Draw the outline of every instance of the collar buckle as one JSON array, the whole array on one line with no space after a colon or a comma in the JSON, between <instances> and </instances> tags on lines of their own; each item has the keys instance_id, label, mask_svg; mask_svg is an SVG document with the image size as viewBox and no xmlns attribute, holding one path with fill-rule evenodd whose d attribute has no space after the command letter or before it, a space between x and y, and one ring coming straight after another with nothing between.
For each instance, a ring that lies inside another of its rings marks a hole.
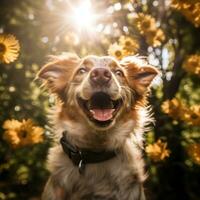
<instances>
[{"instance_id":1,"label":"collar buckle","mask_svg":"<svg viewBox=\"0 0 200 200\"><path fill-rule=\"evenodd\" d=\"M79 165L78 163L79 173L82 174L83 173L85 168L85 165L83 161L84 160L80 160Z\"/></svg>"},{"instance_id":2,"label":"collar buckle","mask_svg":"<svg viewBox=\"0 0 200 200\"><path fill-rule=\"evenodd\" d=\"M75 151L70 151L70 152L69 156L71 160L72 160L75 165L79 165L79 164L82 159L81 152L80 151L74 152Z\"/></svg>"}]
</instances>

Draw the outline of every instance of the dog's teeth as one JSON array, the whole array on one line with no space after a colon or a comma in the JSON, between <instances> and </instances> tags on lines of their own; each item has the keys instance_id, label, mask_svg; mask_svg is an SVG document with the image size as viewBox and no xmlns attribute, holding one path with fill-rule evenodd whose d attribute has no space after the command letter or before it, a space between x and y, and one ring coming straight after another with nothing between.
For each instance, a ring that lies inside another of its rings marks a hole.
<instances>
[{"instance_id":1,"label":"dog's teeth","mask_svg":"<svg viewBox=\"0 0 200 200\"><path fill-rule=\"evenodd\" d=\"M93 114L94 114L96 113L92 110L89 111Z\"/></svg>"}]
</instances>

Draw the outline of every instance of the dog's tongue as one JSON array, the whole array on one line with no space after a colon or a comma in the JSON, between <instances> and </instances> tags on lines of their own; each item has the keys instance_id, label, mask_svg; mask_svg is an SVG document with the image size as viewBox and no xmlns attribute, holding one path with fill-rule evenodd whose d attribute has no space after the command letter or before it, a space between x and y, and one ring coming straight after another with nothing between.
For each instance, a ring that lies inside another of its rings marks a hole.
<instances>
[{"instance_id":1,"label":"dog's tongue","mask_svg":"<svg viewBox=\"0 0 200 200\"><path fill-rule=\"evenodd\" d=\"M113 113L115 109L93 109L89 111L93 114L94 119L98 120L99 121L105 121L109 120L113 117Z\"/></svg>"}]
</instances>

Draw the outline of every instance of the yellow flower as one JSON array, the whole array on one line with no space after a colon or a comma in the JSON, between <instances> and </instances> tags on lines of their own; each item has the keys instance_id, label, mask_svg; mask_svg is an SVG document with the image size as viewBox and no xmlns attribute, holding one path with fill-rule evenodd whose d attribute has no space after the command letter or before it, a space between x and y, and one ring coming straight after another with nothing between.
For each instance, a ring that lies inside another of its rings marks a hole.
<instances>
[{"instance_id":1,"label":"yellow flower","mask_svg":"<svg viewBox=\"0 0 200 200\"><path fill-rule=\"evenodd\" d=\"M4 132L4 138L3 136L4 140L5 140L14 148L18 147L19 145L20 147L20 138L18 136L18 132L17 132L14 130L8 130Z\"/></svg>"},{"instance_id":2,"label":"yellow flower","mask_svg":"<svg viewBox=\"0 0 200 200\"><path fill-rule=\"evenodd\" d=\"M188 155L190 156L193 161L194 163L195 161L195 163L200 165L200 143L193 143L195 144L190 144L187 148Z\"/></svg>"},{"instance_id":3,"label":"yellow flower","mask_svg":"<svg viewBox=\"0 0 200 200\"><path fill-rule=\"evenodd\" d=\"M119 44L123 47L124 51L126 51L128 56L128 54L132 55L136 53L139 48L139 44L138 41L134 38L133 38L126 36L121 36L119 39Z\"/></svg>"},{"instance_id":4,"label":"yellow flower","mask_svg":"<svg viewBox=\"0 0 200 200\"><path fill-rule=\"evenodd\" d=\"M6 120L3 125L3 127L5 130L4 135L4 139L14 148L30 145L38 143L43 141L43 134L44 130L40 127L34 126L33 122L29 119L27 120L22 120L22 122L20 122L16 120Z\"/></svg>"},{"instance_id":5,"label":"yellow flower","mask_svg":"<svg viewBox=\"0 0 200 200\"><path fill-rule=\"evenodd\" d=\"M134 23L136 26L136 27L142 36L143 35L145 38L147 43L152 46L155 47L160 46L163 41L165 40L165 36L163 31L159 28L157 28L156 22L155 18L154 18L150 15L146 15L142 13L138 13L136 17L134 19Z\"/></svg>"},{"instance_id":6,"label":"yellow flower","mask_svg":"<svg viewBox=\"0 0 200 200\"><path fill-rule=\"evenodd\" d=\"M158 140L153 144L149 144L145 149L146 152L151 159L156 162L161 161L168 157L169 157L170 153L170 150L167 149L167 144L166 142L162 142L160 139Z\"/></svg>"},{"instance_id":7,"label":"yellow flower","mask_svg":"<svg viewBox=\"0 0 200 200\"><path fill-rule=\"evenodd\" d=\"M189 56L185 61L184 60L183 67L187 72L198 75L200 76L200 55L193 55Z\"/></svg>"},{"instance_id":8,"label":"yellow flower","mask_svg":"<svg viewBox=\"0 0 200 200\"><path fill-rule=\"evenodd\" d=\"M182 103L177 99L175 98L171 100L166 100L161 106L162 109L164 113L168 114L169 116L175 118L173 119L178 119L180 115L180 111L184 110Z\"/></svg>"},{"instance_id":9,"label":"yellow flower","mask_svg":"<svg viewBox=\"0 0 200 200\"><path fill-rule=\"evenodd\" d=\"M15 36L14 36L10 34L6 35L2 34L0 34L0 60L5 63L7 63L7 64L16 60L19 54L20 47L19 44L18 40L16 40Z\"/></svg>"},{"instance_id":10,"label":"yellow flower","mask_svg":"<svg viewBox=\"0 0 200 200\"><path fill-rule=\"evenodd\" d=\"M175 119L184 121L185 122L189 125L197 126L200 125L200 105L194 105L190 107L185 105L186 104L181 103L181 101L175 98L171 100L164 101L161 107L164 113L168 114L171 117Z\"/></svg>"},{"instance_id":11,"label":"yellow flower","mask_svg":"<svg viewBox=\"0 0 200 200\"><path fill-rule=\"evenodd\" d=\"M10 129L14 130L20 128L21 124L22 123L17 120L13 119L11 120L6 120L3 125L3 128L6 129Z\"/></svg>"},{"instance_id":12,"label":"yellow flower","mask_svg":"<svg viewBox=\"0 0 200 200\"><path fill-rule=\"evenodd\" d=\"M124 55L124 51L122 46L118 45L119 44L115 43L111 45L110 46L108 50L108 54L112 56L113 56L119 60L123 58Z\"/></svg>"},{"instance_id":13,"label":"yellow flower","mask_svg":"<svg viewBox=\"0 0 200 200\"><path fill-rule=\"evenodd\" d=\"M183 14L186 18L189 21L194 24L195 27L200 27L200 4L199 0L172 0L171 7L177 10Z\"/></svg>"},{"instance_id":14,"label":"yellow flower","mask_svg":"<svg viewBox=\"0 0 200 200\"><path fill-rule=\"evenodd\" d=\"M148 30L150 31L146 33L146 40L148 44L154 47L160 46L165 39L165 36L162 30L160 29L155 29L151 30Z\"/></svg>"},{"instance_id":15,"label":"yellow flower","mask_svg":"<svg viewBox=\"0 0 200 200\"><path fill-rule=\"evenodd\" d=\"M150 15L146 15L143 13L138 13L138 14L135 20L136 24L137 27L141 34L143 34L147 31L152 30L150 29L155 29L156 27L156 23L155 19L151 16Z\"/></svg>"},{"instance_id":16,"label":"yellow flower","mask_svg":"<svg viewBox=\"0 0 200 200\"><path fill-rule=\"evenodd\" d=\"M185 111L185 112L180 115L180 119L184 121L190 125L197 126L199 126L200 124L200 106L198 105L194 105L192 106Z\"/></svg>"}]
</instances>

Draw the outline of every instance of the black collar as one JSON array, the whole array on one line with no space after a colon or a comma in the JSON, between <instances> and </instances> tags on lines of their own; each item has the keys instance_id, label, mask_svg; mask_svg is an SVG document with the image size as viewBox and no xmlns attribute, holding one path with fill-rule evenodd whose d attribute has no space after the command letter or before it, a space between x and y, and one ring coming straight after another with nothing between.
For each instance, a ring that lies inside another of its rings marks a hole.
<instances>
[{"instance_id":1,"label":"black collar","mask_svg":"<svg viewBox=\"0 0 200 200\"><path fill-rule=\"evenodd\" d=\"M63 150L68 156L72 161L74 165L78 166L80 174L81 173L85 170L84 169L86 164L90 164L97 163L101 162L106 161L116 156L116 152L114 151L104 151L98 152L92 151L88 149L79 149L76 147L70 144L68 140L67 142L66 135L66 130L65 132L64 130L63 135L60 140Z\"/></svg>"}]
</instances>

